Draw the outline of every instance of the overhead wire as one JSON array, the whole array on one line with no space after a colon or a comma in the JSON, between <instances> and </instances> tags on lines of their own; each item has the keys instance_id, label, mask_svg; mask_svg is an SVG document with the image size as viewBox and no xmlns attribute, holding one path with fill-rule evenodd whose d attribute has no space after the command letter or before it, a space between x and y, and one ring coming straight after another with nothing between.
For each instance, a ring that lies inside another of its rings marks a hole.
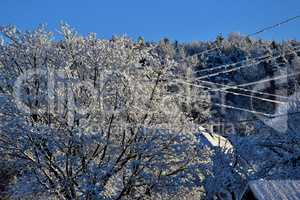
<instances>
[{"instance_id":1,"label":"overhead wire","mask_svg":"<svg viewBox=\"0 0 300 200\"><path fill-rule=\"evenodd\" d=\"M228 93L238 96L243 96L252 98L257 99L264 101L270 102L278 104L285 104L286 102L279 101L265 98L255 96L246 94L239 93L231 91L228 91L224 89L219 89L217 90L224 93ZM203 88L212 89L212 87L205 86L196 84L190 83L177 79L176 82L178 83L187 84L194 87ZM208 92L213 91L211 90L209 91L205 91Z\"/></svg>"},{"instance_id":2,"label":"overhead wire","mask_svg":"<svg viewBox=\"0 0 300 200\"><path fill-rule=\"evenodd\" d=\"M280 95L273 94L259 91L255 90L251 90L243 88L238 86L234 86L234 88L228 88L231 89L238 90L247 92L251 92L252 94L255 93L261 95L270 96L283 99L289 99L289 97ZM223 84L217 83L209 81L199 80L198 81L200 82L209 84L218 86L227 87L229 86L225 84ZM217 87L216 90L218 89Z\"/></svg>"},{"instance_id":3,"label":"overhead wire","mask_svg":"<svg viewBox=\"0 0 300 200\"><path fill-rule=\"evenodd\" d=\"M283 54L278 56L272 57L270 59L270 55L266 55L255 58L248 59L234 63L219 66L194 72L193 74L206 71L213 71L213 70L225 68L225 70L223 71L199 77L194 80L205 82L200 79L208 78L222 74L231 72L236 71L241 69L259 64L265 61L270 61L281 57L290 54ZM257 97L252 95L247 95L239 93L227 91L227 89L235 89L243 91L254 92L260 94L273 96L275 97L286 98L286 97L273 94L263 93L265 92L253 91L240 88L245 87L253 84L257 84L262 83L268 81L275 80L290 76L291 75L285 75L270 79L266 79L254 82L243 84L232 86L227 86L222 84L205 81L208 83L217 85L226 87L222 88L218 88L217 91L228 92L237 95L244 96L248 96L252 98L256 98L267 101L275 101L269 99ZM249 37L260 34L269 30L280 26L284 24L300 18L299 14L298 16L292 17L288 19L270 26L268 26L260 30L250 34L246 35L246 37ZM218 103L213 103L214 105L243 111L262 115L265 116L270 117L273 115L261 112L251 110ZM206 50L202 52L193 55L189 57L197 56L221 48L217 46L212 49ZM255 63L248 64L237 67L232 69L226 70L227 67L230 67L250 61L255 61ZM179 82L187 84L194 86L201 87L206 87L194 84L183 81ZM295 49L297 50L293 50L292 54L298 53L300 49ZM300 72L292 74L293 76L299 74ZM285 102L276 101L276 103L283 103ZM205 88L210 88L209 86ZM213 91L215 90L210 90Z\"/></svg>"},{"instance_id":4,"label":"overhead wire","mask_svg":"<svg viewBox=\"0 0 300 200\"><path fill-rule=\"evenodd\" d=\"M253 33L248 34L247 33L246 38L248 37L252 37L256 35L258 35L269 30L276 28L284 24L288 23L297 19L300 18L300 15L296 15L298 16L291 17L278 23L274 24L270 26L265 27ZM219 49L220 49L220 46L217 46L211 49L205 50L201 52L195 54L191 56L187 57L188 58L197 56L202 55L209 52Z\"/></svg>"},{"instance_id":5,"label":"overhead wire","mask_svg":"<svg viewBox=\"0 0 300 200\"><path fill-rule=\"evenodd\" d=\"M198 77L193 80L199 80L213 77L222 74L237 71L245 68L254 66L259 64L263 62L270 61L277 59L283 56L290 55L300 52L300 46L297 46L297 49L294 50L290 53L284 53L274 57L271 57L258 61L257 62L244 65L230 69L214 73Z\"/></svg>"},{"instance_id":6,"label":"overhead wire","mask_svg":"<svg viewBox=\"0 0 300 200\"><path fill-rule=\"evenodd\" d=\"M270 118L274 115L271 114L258 111L256 111L244 108L237 107L229 105L218 103L213 102L209 102L208 100L198 98L194 98L195 100L200 101L207 103L209 103L213 105L226 108L236 110L248 112L254 114L256 114L264 116ZM194 99L190 96L187 96L178 94L173 94L176 96L178 96L183 98L187 98Z\"/></svg>"}]
</instances>

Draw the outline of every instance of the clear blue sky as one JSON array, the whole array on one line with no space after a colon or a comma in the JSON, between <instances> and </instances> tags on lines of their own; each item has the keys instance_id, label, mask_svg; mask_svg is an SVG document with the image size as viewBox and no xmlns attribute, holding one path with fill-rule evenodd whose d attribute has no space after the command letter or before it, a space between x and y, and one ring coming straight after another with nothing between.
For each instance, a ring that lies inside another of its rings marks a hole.
<instances>
[{"instance_id":1,"label":"clear blue sky","mask_svg":"<svg viewBox=\"0 0 300 200\"><path fill-rule=\"evenodd\" d=\"M245 34L253 32L261 28L275 23L295 15L300 15L300 0L84 0L1 0L0 5L1 10L0 15L0 25L13 24L22 29L31 29L42 23L46 23L50 30L54 31L58 28L60 21L64 21L71 25L80 33L85 35L89 32L96 32L98 37L103 38L109 38L113 35L121 35L125 34L133 38L143 35L146 40L152 40L156 41L163 37L167 37L173 40L185 41L204 40L213 40L217 34L221 33L226 36L229 32L239 32ZM289 39L300 39L300 19L258 36L262 38L280 40Z\"/></svg>"}]
</instances>

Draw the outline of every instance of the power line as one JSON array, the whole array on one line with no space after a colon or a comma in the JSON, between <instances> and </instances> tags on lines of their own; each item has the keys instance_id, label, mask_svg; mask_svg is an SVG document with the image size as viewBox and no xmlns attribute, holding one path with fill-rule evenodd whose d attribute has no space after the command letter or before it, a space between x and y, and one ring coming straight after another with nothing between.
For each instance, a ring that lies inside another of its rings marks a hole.
<instances>
[{"instance_id":1,"label":"power line","mask_svg":"<svg viewBox=\"0 0 300 200\"><path fill-rule=\"evenodd\" d=\"M233 63L221 65L214 67L198 70L193 72L193 74L209 71L213 71L219 69L230 67L231 67L247 62L256 61L260 60L261 61L267 59L272 55L269 54L267 54L262 56L251 58L247 58L243 60ZM294 46L293 49L297 49L296 48L300 47L300 45L296 46ZM272 56L274 56L273 54Z\"/></svg>"},{"instance_id":2,"label":"power line","mask_svg":"<svg viewBox=\"0 0 300 200\"><path fill-rule=\"evenodd\" d=\"M238 93L236 92L228 91L225 89L217 89L217 91L224 92L224 93L228 93L238 96L243 96L252 98L257 99L264 101L270 102L278 104L285 104L286 102L279 101L275 100L267 99L268 98L263 98L251 95ZM179 79L175 80L175 81L183 84L187 84L195 87L202 88L212 89L212 87L211 87L200 85L195 84L183 81L184 80L177 80ZM206 91L209 92L214 91L212 90L208 90L210 91Z\"/></svg>"},{"instance_id":3,"label":"power line","mask_svg":"<svg viewBox=\"0 0 300 200\"><path fill-rule=\"evenodd\" d=\"M253 33L247 34L246 37L251 37L262 33L272 29L278 27L282 25L290 22L299 18L300 18L300 15L298 15L287 19L283 21L270 26L265 27ZM220 47L217 46L213 48L208 50L205 50L199 53L197 53L187 58L205 54L206 53L213 51L220 48ZM184 59L185 61L186 59L186 58Z\"/></svg>"},{"instance_id":4,"label":"power line","mask_svg":"<svg viewBox=\"0 0 300 200\"><path fill-rule=\"evenodd\" d=\"M277 118L287 116L293 115L300 114L300 111L296 111L296 112L287 113L275 115L274 114L272 118Z\"/></svg>"},{"instance_id":5,"label":"power line","mask_svg":"<svg viewBox=\"0 0 300 200\"><path fill-rule=\"evenodd\" d=\"M222 74L231 72L239 70L245 68L249 67L254 66L261 63L261 62L268 61L269 61L282 57L280 56L289 55L300 52L300 47L299 49L293 50L293 52L286 54L281 54L277 56L273 57L258 61L259 62L252 63L245 65L244 65L234 68L227 70L222 71L215 73L210 74L198 77L195 79L193 80L199 80L207 78L209 78Z\"/></svg>"},{"instance_id":6,"label":"power line","mask_svg":"<svg viewBox=\"0 0 300 200\"><path fill-rule=\"evenodd\" d=\"M248 86L262 83L274 80L276 80L289 77L291 76L295 76L299 74L300 74L300 72L297 72L293 74L287 74L271 78L267 79L265 79L261 80L248 83L235 85L236 86L229 86L222 88L214 89L210 91L212 92L219 91L220 89L224 90L223 89L227 90L228 89L239 89L241 87L246 87Z\"/></svg>"},{"instance_id":7,"label":"power line","mask_svg":"<svg viewBox=\"0 0 300 200\"><path fill-rule=\"evenodd\" d=\"M253 82L242 84L237 85L237 87L244 87L256 84L258 84L274 80L276 80L289 77L299 75L300 73L300 72L295 72L297 73L283 75L272 78L260 80L260 81ZM231 88L227 88L225 89L229 89Z\"/></svg>"},{"instance_id":8,"label":"power line","mask_svg":"<svg viewBox=\"0 0 300 200\"><path fill-rule=\"evenodd\" d=\"M232 86L235 88L230 88L228 89L233 89L247 92L256 93L262 95L272 96L275 97L283 99L287 99L290 97L285 96L277 95L269 93L257 91L255 90L251 90L243 88L241 88L237 86ZM216 83L210 81L198 80L199 82L206 83L214 85L216 85L224 87L228 87L228 85Z\"/></svg>"},{"instance_id":9,"label":"power line","mask_svg":"<svg viewBox=\"0 0 300 200\"><path fill-rule=\"evenodd\" d=\"M300 111L293 112L289 113L280 114L276 115L277 114L272 114L256 111L243 108L232 106L224 104L216 103L209 102L208 100L197 98L193 98L190 96L188 96L177 94L174 95L177 96L184 98L187 98L194 99L198 101L203 101L201 102L209 103L216 106L223 107L235 110L241 110L239 111L249 112L249 113L261 115L267 117L271 119L273 118L277 118L285 116L300 114ZM242 122L253 121L255 120L242 120L238 121L235 122ZM258 118L257 121L259 120Z\"/></svg>"},{"instance_id":10,"label":"power line","mask_svg":"<svg viewBox=\"0 0 300 200\"><path fill-rule=\"evenodd\" d=\"M249 122L261 121L261 119L247 119L245 120L228 121L218 121L218 123L210 123L207 125L219 126L229 124L238 124L242 123Z\"/></svg>"},{"instance_id":11,"label":"power line","mask_svg":"<svg viewBox=\"0 0 300 200\"><path fill-rule=\"evenodd\" d=\"M231 109L236 110L247 112L254 114L256 114L264 116L270 118L272 117L272 114L265 113L257 111L247 109L243 108L236 107L224 104L217 103L213 103L206 100L205 99L195 98L195 100L200 101L207 103L209 103L216 106L227 108ZM181 95L177 94L174 95L184 98L188 98L193 99L192 97L188 96Z\"/></svg>"},{"instance_id":12,"label":"power line","mask_svg":"<svg viewBox=\"0 0 300 200\"><path fill-rule=\"evenodd\" d=\"M284 24L292 21L300 17L300 16L297 16L290 18L279 23L264 28L260 30L253 33L247 35L246 37L248 37L260 34L271 29L278 27ZM258 114L269 117L274 117L274 115L255 111L236 107L222 104L214 103L214 105L215 105L228 108L233 109L239 110L252 113ZM240 87L247 86L251 84L256 84L272 80L278 79L283 77L277 77L275 78L266 80L262 80L257 82L254 82L226 88L224 89L236 89L243 90L245 91L246 89L237 88ZM234 71L250 66L254 65L252 64L253 65L247 65L243 66L233 69L213 74L211 74L208 76L200 77L195 80L198 80L216 75L218 75L222 73L226 73ZM234 65L240 64L250 60L246 60L237 62L238 63L232 64L228 64L220 66L213 68L202 70L202 72L207 71L211 71L213 70L225 68ZM261 59L266 60L272 60L280 57L282 56L276 56L275 58L269 59L268 59L269 55L265 56L262 56L257 58L251 59L251 61ZM195 54L193 56L189 56L191 57L203 54L220 48L218 46L214 48L209 50L208 50ZM258 64L264 61L260 61L253 64L257 64ZM256 93L265 94L267 93L264 93L256 91ZM288 75L283 76L288 78ZM199 73L199 71L195 72L193 73ZM298 53L297 49L294 53L296 52ZM296 73L292 75L295 75L299 73ZM272 94L274 97L275 95ZM270 95L272 95L271 94L267 94Z\"/></svg>"},{"instance_id":13,"label":"power line","mask_svg":"<svg viewBox=\"0 0 300 200\"><path fill-rule=\"evenodd\" d=\"M245 62L256 61L261 59L265 59L270 57L270 55L264 55L259 57L248 59L248 58L241 61L236 62L234 63L226 64L218 66L205 69L194 71L193 74L209 71L211 71L224 68L231 67L236 65L241 64Z\"/></svg>"},{"instance_id":14,"label":"power line","mask_svg":"<svg viewBox=\"0 0 300 200\"><path fill-rule=\"evenodd\" d=\"M279 95L271 94L269 93L252 90L245 89L240 87L246 85L244 84L232 86L228 86L228 85L211 82L212 81L197 80L197 81L214 85L222 86L224 88L219 88L211 90L209 91L213 92L218 91L223 91L229 89L233 89L243 91L260 94L263 95L271 96L276 97L283 99L288 99L288 97ZM211 87L207 87L201 86L194 84L193 84L189 82L177 79L177 83L179 80L182 84L183 83L191 85L200 87L205 88L211 89ZM262 82L268 81L266 80L261 80L259 81L252 82L250 83L246 83L250 85L255 84ZM274 80L279 79L283 77L288 77L285 75L283 76L278 77L271 79ZM296 74L289 75L287 76L297 75L297 72ZM237 93L235 92L230 92L235 94ZM254 98L256 97L254 96L250 96ZM249 96L247 95L246 95L244 96ZM228 93L230 93L229 91ZM266 99L265 97L264 99Z\"/></svg>"},{"instance_id":15,"label":"power line","mask_svg":"<svg viewBox=\"0 0 300 200\"><path fill-rule=\"evenodd\" d=\"M288 74L275 77L267 79L257 81L243 84L241 84L234 86L229 86L222 88L212 89L212 87L205 86L201 85L194 84L180 79L176 79L174 80L175 82L189 85L196 87L211 89L205 92L215 92L220 91L226 93L230 93L239 96L244 96L253 98L265 101L267 101L280 104L284 104L287 102L283 102L255 96L251 95L243 94L235 92L229 91L226 90L231 89L239 89L243 90L243 89L239 87L244 87L252 85L280 79L298 75L300 72L297 72L293 74ZM278 96L276 97L284 98L288 99L288 97L280 96L267 93L263 93L261 94L269 95ZM206 82L215 84L216 83L205 81L202 82ZM220 85L224 85L222 84L217 84ZM253 91L251 90L250 90L248 91Z\"/></svg>"},{"instance_id":16,"label":"power line","mask_svg":"<svg viewBox=\"0 0 300 200\"><path fill-rule=\"evenodd\" d=\"M253 33L247 35L247 37L250 37L255 35L260 34L274 28L278 27L282 25L290 22L299 18L300 18L300 15L298 15L293 17L292 17L278 23L264 28Z\"/></svg>"},{"instance_id":17,"label":"power line","mask_svg":"<svg viewBox=\"0 0 300 200\"><path fill-rule=\"evenodd\" d=\"M251 122L262 121L262 119L246 119L244 120L228 121L220 121L217 123L210 123L207 125L220 126L226 124L238 124L247 122ZM272 115L271 119L283 117L287 116L291 116L295 115L300 114L300 111L295 112L287 113L277 115L275 114Z\"/></svg>"}]
</instances>

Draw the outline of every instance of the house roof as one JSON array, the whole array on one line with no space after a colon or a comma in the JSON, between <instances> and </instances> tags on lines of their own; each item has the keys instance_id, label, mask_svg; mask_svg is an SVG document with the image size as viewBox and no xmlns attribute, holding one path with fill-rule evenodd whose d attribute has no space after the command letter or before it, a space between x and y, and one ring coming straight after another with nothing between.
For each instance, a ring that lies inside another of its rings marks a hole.
<instances>
[{"instance_id":1,"label":"house roof","mask_svg":"<svg viewBox=\"0 0 300 200\"><path fill-rule=\"evenodd\" d=\"M300 198L300 180L257 180L253 181L250 181L248 185L248 186L258 200L299 200Z\"/></svg>"},{"instance_id":2,"label":"house roof","mask_svg":"<svg viewBox=\"0 0 300 200\"><path fill-rule=\"evenodd\" d=\"M220 135L214 133L210 133L206 130L203 128L201 127L199 128L200 132L198 136L201 141L202 144L209 147L219 147L225 150L227 150L232 149L232 145L229 140L228 140Z\"/></svg>"}]
</instances>

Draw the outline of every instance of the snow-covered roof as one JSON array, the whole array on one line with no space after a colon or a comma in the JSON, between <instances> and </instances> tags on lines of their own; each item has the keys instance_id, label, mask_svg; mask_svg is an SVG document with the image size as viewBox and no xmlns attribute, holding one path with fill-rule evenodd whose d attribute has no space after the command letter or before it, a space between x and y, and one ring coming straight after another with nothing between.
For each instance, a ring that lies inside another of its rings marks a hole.
<instances>
[{"instance_id":1,"label":"snow-covered roof","mask_svg":"<svg viewBox=\"0 0 300 200\"><path fill-rule=\"evenodd\" d=\"M254 196L259 200L299 200L300 198L300 180L265 180L261 179L261 180L250 181L248 185L248 189L250 189Z\"/></svg>"},{"instance_id":2,"label":"snow-covered roof","mask_svg":"<svg viewBox=\"0 0 300 200\"><path fill-rule=\"evenodd\" d=\"M198 136L202 144L207 146L210 147L219 147L226 150L232 149L232 145L229 140L228 140L220 135L212 133L210 133L205 129L201 127L200 129L199 127L200 133L199 132Z\"/></svg>"}]
</instances>

